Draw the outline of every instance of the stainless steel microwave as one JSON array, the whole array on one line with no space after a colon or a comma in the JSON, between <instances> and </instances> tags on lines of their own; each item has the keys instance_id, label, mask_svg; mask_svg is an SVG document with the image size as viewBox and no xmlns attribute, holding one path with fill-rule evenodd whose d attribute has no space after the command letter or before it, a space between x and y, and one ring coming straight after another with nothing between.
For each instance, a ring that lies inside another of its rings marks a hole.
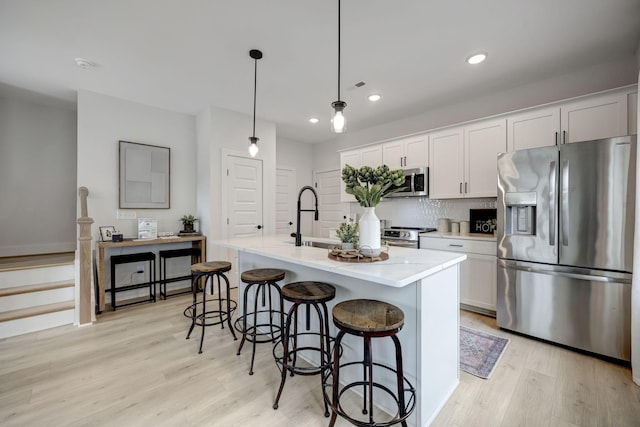
<instances>
[{"instance_id":1,"label":"stainless steel microwave","mask_svg":"<svg viewBox=\"0 0 640 427\"><path fill-rule=\"evenodd\" d=\"M405 176L404 190L390 194L386 197L428 197L428 167L409 169L404 170Z\"/></svg>"}]
</instances>

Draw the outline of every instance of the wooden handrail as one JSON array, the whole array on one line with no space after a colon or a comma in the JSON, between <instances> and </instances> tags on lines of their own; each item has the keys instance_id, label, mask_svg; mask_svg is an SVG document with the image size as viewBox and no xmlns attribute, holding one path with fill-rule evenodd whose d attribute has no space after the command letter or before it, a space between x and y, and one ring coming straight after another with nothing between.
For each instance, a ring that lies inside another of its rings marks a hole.
<instances>
[{"instance_id":1,"label":"wooden handrail","mask_svg":"<svg viewBox=\"0 0 640 427\"><path fill-rule=\"evenodd\" d=\"M91 255L92 245L91 226L94 222L93 218L88 217L87 200L89 192L86 187L80 187L78 192L80 199L81 211L81 215L76 221L79 226L79 291L80 298L79 305L79 324L82 325L92 322L91 308L91 281L92 259Z\"/></svg>"}]
</instances>

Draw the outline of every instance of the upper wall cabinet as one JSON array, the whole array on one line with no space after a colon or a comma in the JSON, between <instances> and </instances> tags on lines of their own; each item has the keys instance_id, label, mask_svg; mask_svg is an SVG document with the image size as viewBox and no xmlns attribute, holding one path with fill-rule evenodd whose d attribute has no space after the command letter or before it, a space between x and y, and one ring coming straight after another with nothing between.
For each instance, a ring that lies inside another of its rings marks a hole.
<instances>
[{"instance_id":1,"label":"upper wall cabinet","mask_svg":"<svg viewBox=\"0 0 640 427\"><path fill-rule=\"evenodd\" d=\"M537 109L511 115L507 118L507 150L511 151L555 145L557 140L560 129L560 107L549 107L547 108Z\"/></svg>"},{"instance_id":2,"label":"upper wall cabinet","mask_svg":"<svg viewBox=\"0 0 640 427\"><path fill-rule=\"evenodd\" d=\"M628 131L627 94L600 96L584 100L575 101L561 106L562 143L567 143L627 135Z\"/></svg>"},{"instance_id":3,"label":"upper wall cabinet","mask_svg":"<svg viewBox=\"0 0 640 427\"><path fill-rule=\"evenodd\" d=\"M500 119L476 123L465 127L452 128L430 135L429 147L430 169L430 198L435 199L466 198L497 197L497 154L506 151L506 120Z\"/></svg>"},{"instance_id":4,"label":"upper wall cabinet","mask_svg":"<svg viewBox=\"0 0 640 427\"><path fill-rule=\"evenodd\" d=\"M384 143L382 146L383 154L383 162L392 169L408 169L428 166L428 139L427 135L418 135Z\"/></svg>"},{"instance_id":5,"label":"upper wall cabinet","mask_svg":"<svg viewBox=\"0 0 640 427\"><path fill-rule=\"evenodd\" d=\"M340 172L347 163L354 168L359 168L365 165L373 167L377 167L383 164L382 145L378 144L357 149L346 151L340 153ZM344 183L341 179L341 189L340 202L355 202L356 200L354 196L347 194L344 190Z\"/></svg>"},{"instance_id":6,"label":"upper wall cabinet","mask_svg":"<svg viewBox=\"0 0 640 427\"><path fill-rule=\"evenodd\" d=\"M620 94L606 94L566 103L561 105L536 109L510 115L507 118L507 139L509 151L604 138L626 135L633 132L628 119L628 105L633 97L625 92Z\"/></svg>"}]
</instances>

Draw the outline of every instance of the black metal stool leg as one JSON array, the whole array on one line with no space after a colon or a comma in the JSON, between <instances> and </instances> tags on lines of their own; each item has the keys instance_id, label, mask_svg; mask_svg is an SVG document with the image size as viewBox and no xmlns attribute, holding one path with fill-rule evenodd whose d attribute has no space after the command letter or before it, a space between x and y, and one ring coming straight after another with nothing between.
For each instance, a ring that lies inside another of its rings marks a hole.
<instances>
[{"instance_id":1,"label":"black metal stool leg","mask_svg":"<svg viewBox=\"0 0 640 427\"><path fill-rule=\"evenodd\" d=\"M289 364L288 361L289 346L288 346L292 317L295 317L295 312L297 312L298 304L293 304L288 313L288 316L284 332L280 332L284 334L284 336L282 339L283 351L283 357L281 377L281 381L273 407L274 411L278 409L279 400L281 396L286 380L287 373ZM297 348L296 347L295 340L294 342L293 349ZM296 327L294 323L294 331Z\"/></svg>"},{"instance_id":2,"label":"black metal stool leg","mask_svg":"<svg viewBox=\"0 0 640 427\"><path fill-rule=\"evenodd\" d=\"M204 281L202 295L202 315L201 323L202 321L201 332L200 345L198 353L200 354L202 353L202 349L205 332L206 322L206 290L207 282L210 278L210 282L213 283L213 277L210 275L206 275ZM195 312L195 307L194 310Z\"/></svg>"},{"instance_id":3,"label":"black metal stool leg","mask_svg":"<svg viewBox=\"0 0 640 427\"><path fill-rule=\"evenodd\" d=\"M338 391L339 385L339 362L340 364L339 350L343 336L346 335L344 331L340 330L337 335L335 341L334 345L333 360L333 366L332 403L332 411L330 420L329 427L333 427L335 424L337 416L337 410L339 406L339 395Z\"/></svg>"},{"instance_id":4,"label":"black metal stool leg","mask_svg":"<svg viewBox=\"0 0 640 427\"><path fill-rule=\"evenodd\" d=\"M192 322L187 335L185 339L190 339L190 335L193 330L195 326L196 320L197 297L197 290L199 278L199 275L193 273L192 278L192 291L193 295L192 302L193 300L192 307Z\"/></svg>"},{"instance_id":5,"label":"black metal stool leg","mask_svg":"<svg viewBox=\"0 0 640 427\"><path fill-rule=\"evenodd\" d=\"M263 306L265 305L264 284L259 284L254 303L253 322L252 345L252 355L251 359L249 375L253 375L253 369L255 357L256 347L256 342L258 319L257 315L258 313L258 297L261 290L262 290L263 302Z\"/></svg>"},{"instance_id":6,"label":"black metal stool leg","mask_svg":"<svg viewBox=\"0 0 640 427\"><path fill-rule=\"evenodd\" d=\"M242 338L240 343L236 354L239 355L241 354L241 351L246 340L247 332L247 297L249 289L254 285L249 283L245 288L243 295L243 308L245 313L243 316L243 322L242 332L243 330Z\"/></svg>"},{"instance_id":7,"label":"black metal stool leg","mask_svg":"<svg viewBox=\"0 0 640 427\"><path fill-rule=\"evenodd\" d=\"M397 383L399 414L400 418L404 418L406 414L405 410L404 387L404 377L403 370L402 353L400 341L396 335L391 336L393 340L395 345L396 359ZM401 423L402 427L407 427L406 420Z\"/></svg>"},{"instance_id":8,"label":"black metal stool leg","mask_svg":"<svg viewBox=\"0 0 640 427\"><path fill-rule=\"evenodd\" d=\"M227 315L227 320L228 326L233 336L234 340L237 340L237 338L233 327L231 322L232 312L231 308L230 289L230 284L228 279L226 275L222 275L222 276L226 283L226 293Z\"/></svg>"},{"instance_id":9,"label":"black metal stool leg","mask_svg":"<svg viewBox=\"0 0 640 427\"><path fill-rule=\"evenodd\" d=\"M365 343L365 363L368 374L367 378L368 382L366 387L368 387L368 405L369 421L372 425L374 423L373 416L373 376L372 345L370 337L366 336L364 339Z\"/></svg>"}]
</instances>

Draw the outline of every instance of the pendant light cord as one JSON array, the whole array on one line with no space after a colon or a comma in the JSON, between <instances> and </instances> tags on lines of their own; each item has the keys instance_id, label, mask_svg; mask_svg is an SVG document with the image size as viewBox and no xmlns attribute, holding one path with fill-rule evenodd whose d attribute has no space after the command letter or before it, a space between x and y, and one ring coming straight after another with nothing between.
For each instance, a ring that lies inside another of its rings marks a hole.
<instances>
[{"instance_id":1,"label":"pendant light cord","mask_svg":"<svg viewBox=\"0 0 640 427\"><path fill-rule=\"evenodd\" d=\"M253 137L255 137L255 128L256 108L256 102L257 82L257 59L254 59L254 93L253 114Z\"/></svg>"},{"instance_id":2,"label":"pendant light cord","mask_svg":"<svg viewBox=\"0 0 640 427\"><path fill-rule=\"evenodd\" d=\"M341 0L338 0L338 101L340 101L340 88L341 68Z\"/></svg>"}]
</instances>

